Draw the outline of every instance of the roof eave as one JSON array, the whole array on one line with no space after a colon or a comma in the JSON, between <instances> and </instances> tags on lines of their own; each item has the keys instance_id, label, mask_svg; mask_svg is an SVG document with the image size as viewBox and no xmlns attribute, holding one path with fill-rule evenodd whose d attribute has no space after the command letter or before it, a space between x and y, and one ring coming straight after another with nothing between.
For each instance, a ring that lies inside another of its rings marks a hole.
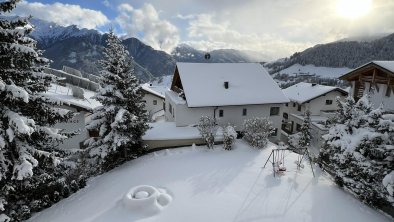
<instances>
[{"instance_id":1,"label":"roof eave","mask_svg":"<svg viewBox=\"0 0 394 222\"><path fill-rule=\"evenodd\" d=\"M373 61L370 62L365 64L361 66L356 68L349 72L339 77L339 79L344 80L346 80L356 72L370 65L374 65L393 75L394 77L394 72L385 68L378 64Z\"/></svg>"}]
</instances>

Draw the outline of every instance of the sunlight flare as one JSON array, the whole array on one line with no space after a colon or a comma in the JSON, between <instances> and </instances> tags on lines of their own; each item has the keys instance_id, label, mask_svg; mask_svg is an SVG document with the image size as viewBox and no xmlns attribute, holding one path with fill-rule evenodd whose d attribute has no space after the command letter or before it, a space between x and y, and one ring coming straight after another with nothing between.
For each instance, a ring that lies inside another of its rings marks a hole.
<instances>
[{"instance_id":1,"label":"sunlight flare","mask_svg":"<svg viewBox=\"0 0 394 222\"><path fill-rule=\"evenodd\" d=\"M372 0L338 0L337 3L337 12L340 16L345 17L349 19L356 19L363 16L367 14L371 11L372 5Z\"/></svg>"}]
</instances>

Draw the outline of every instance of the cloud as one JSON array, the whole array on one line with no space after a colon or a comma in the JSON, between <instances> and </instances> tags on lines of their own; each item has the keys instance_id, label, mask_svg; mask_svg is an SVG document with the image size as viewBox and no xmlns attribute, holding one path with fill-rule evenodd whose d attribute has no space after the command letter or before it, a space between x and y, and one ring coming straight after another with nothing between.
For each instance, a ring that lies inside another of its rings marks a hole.
<instances>
[{"instance_id":1,"label":"cloud","mask_svg":"<svg viewBox=\"0 0 394 222\"><path fill-rule=\"evenodd\" d=\"M178 44L180 39L177 27L175 26L167 20L161 18L155 8L150 4L144 4L140 9L135 9L130 5L125 3L118 6L119 14L115 20L120 26L127 34L127 36L135 36L141 38L142 41L156 49L165 50L163 51L170 52Z\"/></svg>"},{"instance_id":2,"label":"cloud","mask_svg":"<svg viewBox=\"0 0 394 222\"><path fill-rule=\"evenodd\" d=\"M78 5L65 4L57 2L52 4L46 4L35 2L31 3L26 1L23 1L16 5L18 6L11 13L15 15L26 16L31 15L36 18L42 19L48 21L54 22L60 25L66 26L74 24L81 28L85 28L92 29L102 26L110 22L108 19L102 12L89 9L82 8Z\"/></svg>"},{"instance_id":3,"label":"cloud","mask_svg":"<svg viewBox=\"0 0 394 222\"><path fill-rule=\"evenodd\" d=\"M311 46L307 43L294 43L284 40L281 36L270 34L242 33L232 28L229 22L221 22L214 20L214 15L206 14L200 14L194 19L190 20L188 29L188 34L189 40L185 41L184 43L196 48L209 51L222 48L229 48L243 50L259 51L276 58L286 56L293 52Z\"/></svg>"},{"instance_id":4,"label":"cloud","mask_svg":"<svg viewBox=\"0 0 394 222\"><path fill-rule=\"evenodd\" d=\"M297 51L301 51L316 44L332 42L343 38L357 36L373 36L378 34L394 32L394 0L373 0L373 7L368 14L352 19L341 16L337 9L338 0L328 0L323 2L314 0L252 0L238 1L243 4L239 4L234 0L229 3L218 0L185 0L177 4L167 4L163 6L165 10L182 24L186 23L187 27L180 30L183 42L204 50L225 47L230 48L256 50L266 53L270 53L274 57L288 56ZM165 0L156 0L162 4Z\"/></svg>"},{"instance_id":5,"label":"cloud","mask_svg":"<svg viewBox=\"0 0 394 222\"><path fill-rule=\"evenodd\" d=\"M104 5L107 7L110 7L110 2L107 0L103 0L102 3Z\"/></svg>"}]
</instances>

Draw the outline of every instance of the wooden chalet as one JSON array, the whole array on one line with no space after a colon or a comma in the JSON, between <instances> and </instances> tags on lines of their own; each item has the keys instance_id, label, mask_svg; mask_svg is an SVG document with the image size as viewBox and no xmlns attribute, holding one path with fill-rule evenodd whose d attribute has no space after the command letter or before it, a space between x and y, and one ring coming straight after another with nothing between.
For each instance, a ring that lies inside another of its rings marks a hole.
<instances>
[{"instance_id":1,"label":"wooden chalet","mask_svg":"<svg viewBox=\"0 0 394 222\"><path fill-rule=\"evenodd\" d=\"M381 92L381 96L389 98L392 97L391 100L394 100L394 82L394 61L372 61L355 69L344 75L339 78L343 80L349 81L352 85L352 89L351 93L356 101L362 97L368 90L369 93L372 89L378 92Z\"/></svg>"}]
</instances>

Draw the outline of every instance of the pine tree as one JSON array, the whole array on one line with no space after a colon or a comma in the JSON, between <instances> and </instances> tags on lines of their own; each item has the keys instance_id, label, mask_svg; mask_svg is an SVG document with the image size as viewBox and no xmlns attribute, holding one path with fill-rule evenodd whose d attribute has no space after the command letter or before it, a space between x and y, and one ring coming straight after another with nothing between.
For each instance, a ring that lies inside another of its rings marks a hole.
<instances>
[{"instance_id":1,"label":"pine tree","mask_svg":"<svg viewBox=\"0 0 394 222\"><path fill-rule=\"evenodd\" d=\"M99 137L90 139L86 142L89 147L88 149L91 156L96 159L101 166L102 170L107 170L125 161L136 157L143 151L142 140L142 136L149 127L147 123L148 119L148 115L144 109L145 105L142 101L143 95L142 90L136 77L131 57L112 30L108 33L107 45L104 52L105 59L99 62L102 68L100 80L100 84L101 88L95 98L103 104L95 110L92 116L92 121L87 124L87 128L91 130L99 129Z\"/></svg>"},{"instance_id":2,"label":"pine tree","mask_svg":"<svg viewBox=\"0 0 394 222\"><path fill-rule=\"evenodd\" d=\"M373 110L367 95L363 96L356 104L353 99L349 98L339 106L337 116L344 115L339 118L337 123L331 127L328 134L324 136L326 142L320 153L320 159L330 166L331 170L336 173L335 178L338 183L345 186L350 190L364 202L372 205L378 207L390 205L394 206L394 202L383 182L386 175L394 170L394 166L392 162L394 158L394 151L392 148L394 144L394 119L389 115L384 115L383 107Z\"/></svg>"},{"instance_id":3,"label":"pine tree","mask_svg":"<svg viewBox=\"0 0 394 222\"><path fill-rule=\"evenodd\" d=\"M31 209L30 200L25 197L30 187L35 187L37 180L43 176L53 177L53 170L59 162L59 153L56 149L56 143L66 138L65 136L60 134L58 130L48 127L58 122L65 121L71 117L71 113L65 114L64 110L53 108L57 102L44 96L45 92L55 77L42 73L42 68L47 65L49 61L41 56L42 52L36 49L36 42L27 36L33 29L27 18L10 20L0 17L0 136L0 218L10 217L16 220L25 219L30 216ZM11 0L0 2L0 14L11 11L20 0Z\"/></svg>"},{"instance_id":4,"label":"pine tree","mask_svg":"<svg viewBox=\"0 0 394 222\"><path fill-rule=\"evenodd\" d=\"M305 148L309 147L311 140L311 132L310 124L311 126L310 111L308 110L306 110L304 114L304 119L300 129L300 135L298 143L298 147L301 148Z\"/></svg>"},{"instance_id":5,"label":"pine tree","mask_svg":"<svg viewBox=\"0 0 394 222\"><path fill-rule=\"evenodd\" d=\"M291 146L293 150L294 148L296 152L301 152L301 151L296 149L301 149L308 148L310 145L312 136L311 135L311 127L310 111L306 110L304 114L304 119L302 124L300 128L300 132L293 134L289 136L289 143Z\"/></svg>"}]
</instances>

